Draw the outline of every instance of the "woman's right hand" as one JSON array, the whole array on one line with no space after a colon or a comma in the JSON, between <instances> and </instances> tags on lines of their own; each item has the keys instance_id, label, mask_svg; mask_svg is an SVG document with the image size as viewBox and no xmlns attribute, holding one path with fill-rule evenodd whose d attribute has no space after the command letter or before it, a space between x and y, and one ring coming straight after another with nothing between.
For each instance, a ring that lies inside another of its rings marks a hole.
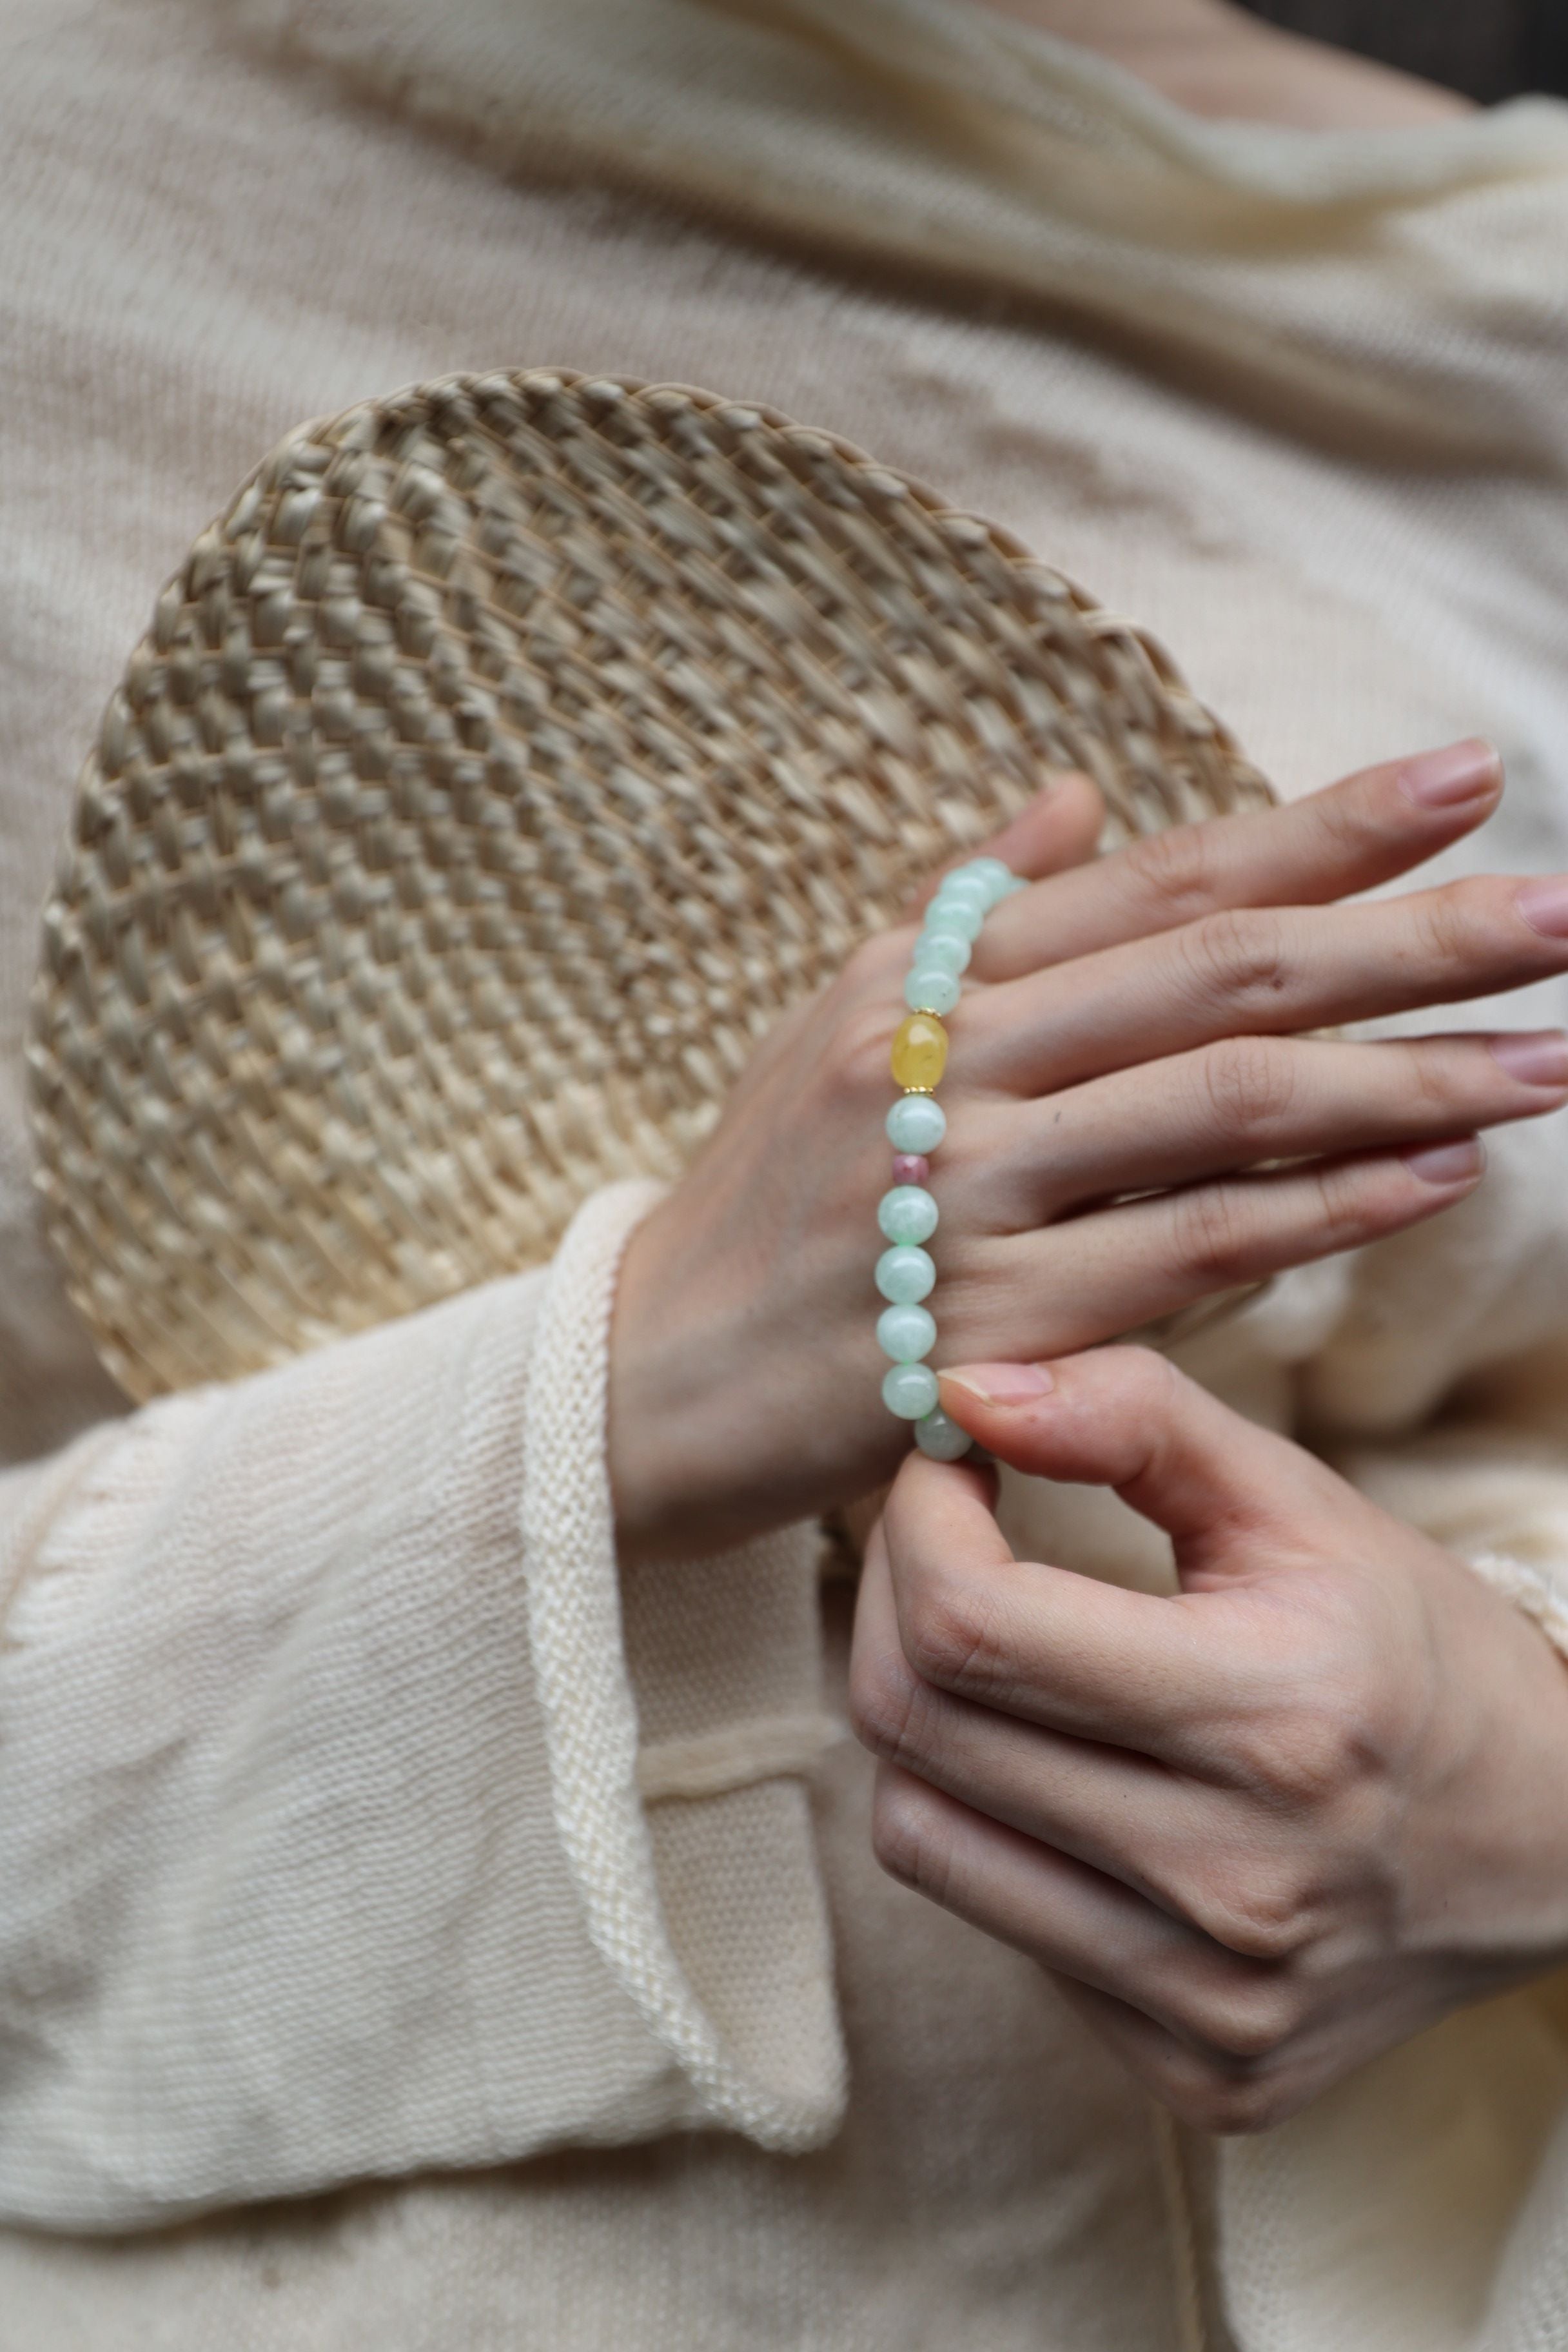
<instances>
[{"instance_id":1,"label":"woman's right hand","mask_svg":"<svg viewBox=\"0 0 1568 2352\"><path fill-rule=\"evenodd\" d=\"M1084 777L1064 777L988 847L1036 881L988 917L951 1031L946 1138L935 1158L938 1361L1036 1360L1097 1345L1230 1286L1394 1233L1463 1197L1481 1177L1478 1129L1554 1108L1568 1099L1568 1044L1558 1034L1340 1042L1296 1034L1515 987L1568 970L1568 879L1477 878L1373 904L1336 903L1417 866L1485 820L1502 789L1496 754L1472 742L1369 771L1288 807L1173 829L1094 861L1101 804ZM915 930L908 924L870 939L826 991L786 1017L763 1045L693 1166L631 1240L612 1334L609 1454L622 1556L697 1554L851 1501L890 1477L910 1441L879 1400L875 1204L891 1180L883 1121L894 1094L887 1062Z\"/></svg>"}]
</instances>

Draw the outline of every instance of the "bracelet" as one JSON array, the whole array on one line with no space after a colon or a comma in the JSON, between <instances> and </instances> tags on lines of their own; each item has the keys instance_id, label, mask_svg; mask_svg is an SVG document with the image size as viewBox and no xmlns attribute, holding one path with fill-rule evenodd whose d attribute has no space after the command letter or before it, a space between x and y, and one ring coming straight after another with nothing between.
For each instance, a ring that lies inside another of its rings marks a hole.
<instances>
[{"instance_id":1,"label":"bracelet","mask_svg":"<svg viewBox=\"0 0 1568 2352\"><path fill-rule=\"evenodd\" d=\"M936 1343L937 1324L924 1302L934 1286L937 1270L925 1246L939 1223L938 1204L927 1188L929 1157L946 1135L946 1118L933 1095L945 1069L949 1041L942 1019L960 1000L960 982L986 915L1002 898L1027 886L998 858L982 856L946 877L928 908L903 992L910 1012L893 1038L890 1074L903 1091L888 1114L885 1130L894 1149L893 1184L878 1204L878 1223L889 1246L877 1261L876 1288L889 1303L877 1322L878 1342L892 1364L882 1383L883 1402L896 1417L914 1423L915 1443L931 1459L955 1461L969 1450L973 1440L940 1409L937 1375L924 1360Z\"/></svg>"}]
</instances>

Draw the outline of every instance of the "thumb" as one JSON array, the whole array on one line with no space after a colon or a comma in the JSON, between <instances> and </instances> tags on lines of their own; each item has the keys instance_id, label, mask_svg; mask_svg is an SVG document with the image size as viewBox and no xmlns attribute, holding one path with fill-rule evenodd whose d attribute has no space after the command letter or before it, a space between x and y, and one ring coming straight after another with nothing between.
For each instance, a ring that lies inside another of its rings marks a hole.
<instances>
[{"instance_id":1,"label":"thumb","mask_svg":"<svg viewBox=\"0 0 1568 2352\"><path fill-rule=\"evenodd\" d=\"M1088 862L1095 854L1105 821L1105 804L1089 776L1076 770L1056 772L1032 801L999 832L949 864L961 864L981 855L999 857L1017 875L1031 881ZM948 867L935 874L913 895L905 912L910 920L929 903Z\"/></svg>"},{"instance_id":2,"label":"thumb","mask_svg":"<svg viewBox=\"0 0 1568 2352\"><path fill-rule=\"evenodd\" d=\"M1039 1365L980 1365L957 1368L940 1376L943 1411L998 1458L1016 1469L1053 1480L1110 1486L1133 1508L1168 1532L1180 1548L1240 1537L1300 1539L1304 1517L1319 1530L1326 1517L1342 1517L1346 1491L1330 1470L1291 1442L1248 1422L1151 1349L1119 1345Z\"/></svg>"}]
</instances>

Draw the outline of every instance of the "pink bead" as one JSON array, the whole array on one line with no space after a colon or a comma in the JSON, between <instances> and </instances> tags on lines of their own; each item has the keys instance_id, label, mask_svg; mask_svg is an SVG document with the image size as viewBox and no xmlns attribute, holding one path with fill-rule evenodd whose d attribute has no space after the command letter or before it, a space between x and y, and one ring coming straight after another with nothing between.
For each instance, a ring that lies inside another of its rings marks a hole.
<instances>
[{"instance_id":1,"label":"pink bead","mask_svg":"<svg viewBox=\"0 0 1568 2352\"><path fill-rule=\"evenodd\" d=\"M896 1154L893 1160L893 1180L896 1184L925 1185L930 1174L929 1160L923 1155Z\"/></svg>"}]
</instances>

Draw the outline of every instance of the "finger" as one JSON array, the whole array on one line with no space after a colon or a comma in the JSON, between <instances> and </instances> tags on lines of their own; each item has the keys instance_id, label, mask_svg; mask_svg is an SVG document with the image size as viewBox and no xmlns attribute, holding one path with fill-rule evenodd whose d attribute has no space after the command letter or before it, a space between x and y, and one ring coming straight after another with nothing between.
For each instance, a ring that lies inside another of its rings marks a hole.
<instances>
[{"instance_id":1,"label":"finger","mask_svg":"<svg viewBox=\"0 0 1568 2352\"><path fill-rule=\"evenodd\" d=\"M1000 1460L1037 1476L1113 1487L1123 1500L1192 1550L1200 1573L1233 1580L1266 1572L1279 1546L1294 1550L1292 1529L1310 1524L1317 1542L1329 1541L1356 1498L1322 1464L1286 1439L1246 1419L1155 1353L1143 1348L1114 1347L1029 1367L965 1366L942 1376L942 1407Z\"/></svg>"},{"instance_id":2,"label":"finger","mask_svg":"<svg viewBox=\"0 0 1568 2352\"><path fill-rule=\"evenodd\" d=\"M972 967L977 979L1002 981L1090 951L1186 924L1225 908L1316 904L1365 890L1408 871L1486 820L1503 789L1500 763L1493 747L1474 739L1411 759L1374 766L1285 807L1243 813L1153 834L1100 861L1090 873L1015 895L988 916ZM1017 872L1047 876L1054 868L1043 865L1014 867Z\"/></svg>"},{"instance_id":3,"label":"finger","mask_svg":"<svg viewBox=\"0 0 1568 2352\"><path fill-rule=\"evenodd\" d=\"M1244 2050L1177 2035L1136 2007L1063 1973L1055 1972L1058 1988L1084 2021L1152 2095L1194 2128L1215 2136L1249 2133L1282 2124L1332 2077L1333 2069L1304 2067L1290 2042L1290 2020L1287 2011L1279 2037L1231 2032L1227 2039L1252 2044Z\"/></svg>"},{"instance_id":4,"label":"finger","mask_svg":"<svg viewBox=\"0 0 1568 2352\"><path fill-rule=\"evenodd\" d=\"M1463 1199L1479 1181L1486 1161L1479 1141L1468 1137L1404 1152L1371 1154L1235 1176L1117 1204L1021 1234L962 1234L933 1244L951 1303L943 1321L943 1340L959 1357L982 1346L993 1359L1096 1347L1200 1300L1410 1228Z\"/></svg>"},{"instance_id":5,"label":"finger","mask_svg":"<svg viewBox=\"0 0 1568 2352\"><path fill-rule=\"evenodd\" d=\"M879 1767L872 1818L876 1858L889 1874L1037 1961L1140 2011L1192 2048L1246 2060L1257 2050L1277 2050L1302 2011L1301 1994L1280 1967L1228 1951L1110 1878L973 1811L893 1766Z\"/></svg>"},{"instance_id":6,"label":"finger","mask_svg":"<svg viewBox=\"0 0 1568 2352\"><path fill-rule=\"evenodd\" d=\"M1036 1095L1239 1033L1274 1034L1373 1019L1438 1002L1451 1002L1534 982L1568 968L1568 877L1514 879L1489 876L1371 905L1254 909L1214 916L1153 940L1112 948L1005 984L968 992L952 1017L954 1049L971 1082Z\"/></svg>"},{"instance_id":7,"label":"finger","mask_svg":"<svg viewBox=\"0 0 1568 2352\"><path fill-rule=\"evenodd\" d=\"M1188 1602L1104 1584L1044 1564L1014 1560L978 1486L957 1470L914 1454L906 1458L889 1496L882 1522L901 1654L921 1682L1025 1721L1207 1771L1215 1724L1266 1704L1278 1665L1256 1654L1258 1644L1230 1647ZM984 1416L980 1401L948 1382L963 1409L965 1428ZM1008 1409L992 1401L989 1418L1002 1426Z\"/></svg>"},{"instance_id":8,"label":"finger","mask_svg":"<svg viewBox=\"0 0 1568 2352\"><path fill-rule=\"evenodd\" d=\"M873 1753L976 1811L1119 1880L1173 1916L1194 1919L1191 1890L1204 1886L1206 1863L1216 1851L1236 1850L1250 1834L1236 1798L1125 1748L1062 1735L958 1697L921 1678L904 1656L885 1543L869 1550L858 1598L849 1682L850 1717L858 1737ZM1225 1924L1217 1915L1196 1922L1221 1941Z\"/></svg>"},{"instance_id":9,"label":"finger","mask_svg":"<svg viewBox=\"0 0 1568 2352\"><path fill-rule=\"evenodd\" d=\"M979 1106L955 1120L940 1170L943 1181L962 1181L978 1223L992 1230L1025 1231L1088 1203L1146 1189L1181 1186L1268 1160L1314 1159L1434 1142L1553 1109L1568 1100L1568 1035L1542 1032L1491 1037L1463 1035L1360 1044L1253 1036L1231 1037L1140 1069L1118 1072L1030 1103Z\"/></svg>"},{"instance_id":10,"label":"finger","mask_svg":"<svg viewBox=\"0 0 1568 2352\"><path fill-rule=\"evenodd\" d=\"M1103 800L1090 779L1079 771L1066 771L1055 775L1018 815L994 835L931 877L911 898L904 919L915 919L934 894L945 871L979 855L1000 857L1018 877L1033 879L1079 868L1095 856L1106 816Z\"/></svg>"}]
</instances>

